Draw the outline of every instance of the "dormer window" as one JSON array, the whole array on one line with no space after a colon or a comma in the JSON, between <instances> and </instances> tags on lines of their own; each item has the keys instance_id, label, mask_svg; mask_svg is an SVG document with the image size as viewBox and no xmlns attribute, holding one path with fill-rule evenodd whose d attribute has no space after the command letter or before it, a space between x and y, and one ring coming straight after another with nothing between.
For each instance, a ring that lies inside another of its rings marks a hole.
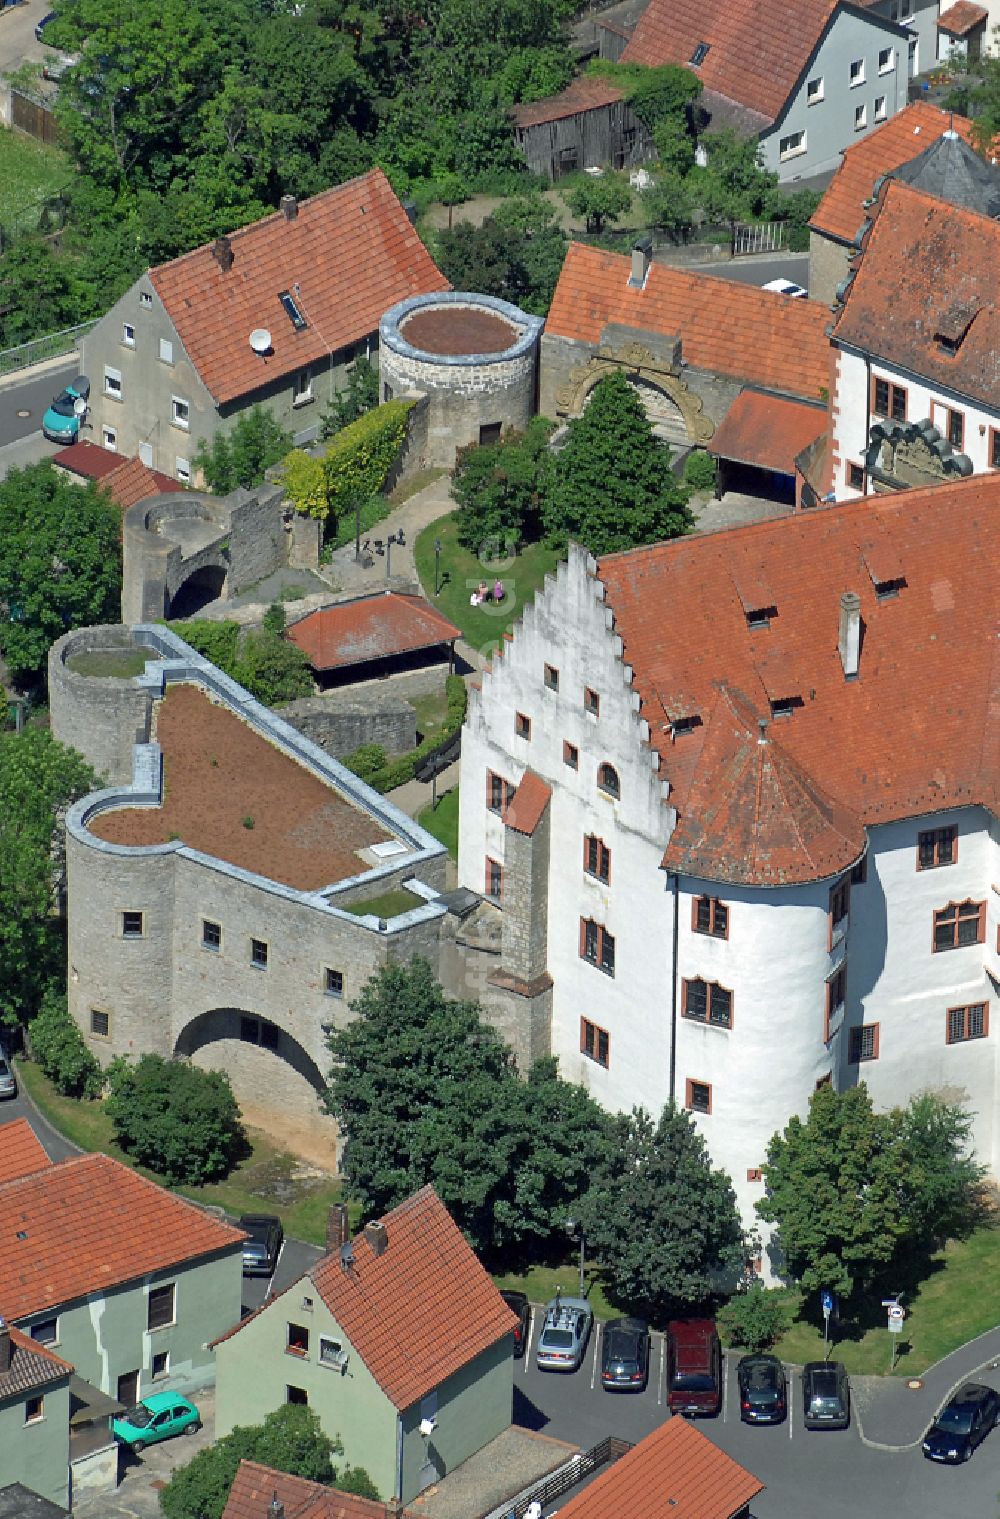
<instances>
[{"instance_id":1,"label":"dormer window","mask_svg":"<svg viewBox=\"0 0 1000 1519\"><path fill-rule=\"evenodd\" d=\"M279 299L295 330L300 331L306 328L308 324L305 317L290 292L284 291L279 294Z\"/></svg>"},{"instance_id":2,"label":"dormer window","mask_svg":"<svg viewBox=\"0 0 1000 1519\"><path fill-rule=\"evenodd\" d=\"M795 709L803 707L804 703L801 695L795 695L769 701L772 717L786 717L791 715Z\"/></svg>"},{"instance_id":3,"label":"dormer window","mask_svg":"<svg viewBox=\"0 0 1000 1519\"><path fill-rule=\"evenodd\" d=\"M939 333L935 335L935 340L945 356L954 357L958 352L960 345L961 339Z\"/></svg>"},{"instance_id":4,"label":"dormer window","mask_svg":"<svg viewBox=\"0 0 1000 1519\"><path fill-rule=\"evenodd\" d=\"M769 628L772 618L777 617L777 608L773 606L767 606L746 611L746 621L749 629Z\"/></svg>"},{"instance_id":5,"label":"dormer window","mask_svg":"<svg viewBox=\"0 0 1000 1519\"><path fill-rule=\"evenodd\" d=\"M707 56L710 49L710 44L706 42L702 41L696 47L691 57L690 62L692 66L697 67L701 65Z\"/></svg>"},{"instance_id":6,"label":"dormer window","mask_svg":"<svg viewBox=\"0 0 1000 1519\"><path fill-rule=\"evenodd\" d=\"M883 581L875 581L876 598L879 603L898 597L900 590L906 587L907 583L905 577L900 577Z\"/></svg>"},{"instance_id":7,"label":"dormer window","mask_svg":"<svg viewBox=\"0 0 1000 1519\"><path fill-rule=\"evenodd\" d=\"M701 724L702 720L699 714L690 714L672 718L670 722L670 729L671 737L675 740L679 737L690 733Z\"/></svg>"}]
</instances>

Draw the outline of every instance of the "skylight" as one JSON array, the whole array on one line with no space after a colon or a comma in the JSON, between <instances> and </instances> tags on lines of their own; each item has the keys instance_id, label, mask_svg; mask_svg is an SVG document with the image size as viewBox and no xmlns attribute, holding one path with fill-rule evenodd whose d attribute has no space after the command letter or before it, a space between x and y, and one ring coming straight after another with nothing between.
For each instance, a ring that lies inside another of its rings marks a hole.
<instances>
[{"instance_id":1,"label":"skylight","mask_svg":"<svg viewBox=\"0 0 1000 1519\"><path fill-rule=\"evenodd\" d=\"M290 292L284 290L278 297L295 330L300 331L306 328L308 324L302 312Z\"/></svg>"},{"instance_id":2,"label":"skylight","mask_svg":"<svg viewBox=\"0 0 1000 1519\"><path fill-rule=\"evenodd\" d=\"M710 49L710 44L702 41L696 47L690 61L692 66L697 67L703 63Z\"/></svg>"}]
</instances>

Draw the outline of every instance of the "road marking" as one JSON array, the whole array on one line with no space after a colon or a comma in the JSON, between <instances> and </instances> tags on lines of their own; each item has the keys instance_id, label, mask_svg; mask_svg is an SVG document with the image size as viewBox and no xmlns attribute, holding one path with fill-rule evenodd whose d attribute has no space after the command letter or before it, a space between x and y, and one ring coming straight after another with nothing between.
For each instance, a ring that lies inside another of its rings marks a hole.
<instances>
[{"instance_id":1,"label":"road marking","mask_svg":"<svg viewBox=\"0 0 1000 1519\"><path fill-rule=\"evenodd\" d=\"M794 1375L789 1367L787 1374L786 1393L786 1398L788 1414L788 1431L790 1441L793 1437L794 1415Z\"/></svg>"},{"instance_id":2,"label":"road marking","mask_svg":"<svg viewBox=\"0 0 1000 1519\"><path fill-rule=\"evenodd\" d=\"M602 1325L598 1321L596 1332L594 1336L594 1358L592 1370L591 1386L591 1390L595 1389L596 1381L598 1358L598 1353L600 1342Z\"/></svg>"},{"instance_id":3,"label":"road marking","mask_svg":"<svg viewBox=\"0 0 1000 1519\"><path fill-rule=\"evenodd\" d=\"M665 1334L660 1340L660 1363L657 1381L657 1402L658 1406L662 1406L664 1400L665 1378L665 1366L666 1354L665 1352L666 1340Z\"/></svg>"},{"instance_id":4,"label":"road marking","mask_svg":"<svg viewBox=\"0 0 1000 1519\"><path fill-rule=\"evenodd\" d=\"M284 1251L285 1241L282 1237L282 1242L279 1248L279 1252L275 1262L274 1268L270 1276L270 1281L272 1284L278 1271Z\"/></svg>"}]
</instances>

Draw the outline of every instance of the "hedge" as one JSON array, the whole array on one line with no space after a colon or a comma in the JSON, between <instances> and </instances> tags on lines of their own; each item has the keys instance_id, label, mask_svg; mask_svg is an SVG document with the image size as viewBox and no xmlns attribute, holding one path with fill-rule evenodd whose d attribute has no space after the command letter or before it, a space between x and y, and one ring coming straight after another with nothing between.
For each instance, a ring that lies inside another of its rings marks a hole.
<instances>
[{"instance_id":1,"label":"hedge","mask_svg":"<svg viewBox=\"0 0 1000 1519\"><path fill-rule=\"evenodd\" d=\"M386 793L412 780L419 764L463 725L467 703L467 690L463 679L456 675L449 675L446 680L447 714L443 730L438 734L422 741L413 751L389 761L382 746L375 744L364 745L341 761L353 772L379 792Z\"/></svg>"},{"instance_id":2,"label":"hedge","mask_svg":"<svg viewBox=\"0 0 1000 1519\"><path fill-rule=\"evenodd\" d=\"M365 502L381 491L399 454L406 436L407 417L415 402L395 399L366 413L334 435L320 459L296 449L288 455L283 465L283 482L286 494L298 511L327 522L328 537L346 525L342 519L349 519L350 531L354 527L353 503L360 497ZM350 532L342 541L349 541Z\"/></svg>"}]
</instances>

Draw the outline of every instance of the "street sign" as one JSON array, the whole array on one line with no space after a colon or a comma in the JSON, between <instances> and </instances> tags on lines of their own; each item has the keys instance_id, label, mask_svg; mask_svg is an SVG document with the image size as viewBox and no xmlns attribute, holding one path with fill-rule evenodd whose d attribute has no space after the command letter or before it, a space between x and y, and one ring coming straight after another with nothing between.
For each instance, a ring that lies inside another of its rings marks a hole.
<instances>
[{"instance_id":1,"label":"street sign","mask_svg":"<svg viewBox=\"0 0 1000 1519\"><path fill-rule=\"evenodd\" d=\"M898 1319L890 1318L888 1322L888 1332L896 1334L902 1333L904 1325L902 1319Z\"/></svg>"},{"instance_id":2,"label":"street sign","mask_svg":"<svg viewBox=\"0 0 1000 1519\"><path fill-rule=\"evenodd\" d=\"M905 1310L901 1304L895 1302L889 1305L888 1314L890 1321L897 1321L902 1322L905 1317Z\"/></svg>"},{"instance_id":3,"label":"street sign","mask_svg":"<svg viewBox=\"0 0 1000 1519\"><path fill-rule=\"evenodd\" d=\"M821 1295L821 1304L824 1317L828 1318L831 1314L833 1306L833 1296L830 1291L824 1290Z\"/></svg>"}]
</instances>

